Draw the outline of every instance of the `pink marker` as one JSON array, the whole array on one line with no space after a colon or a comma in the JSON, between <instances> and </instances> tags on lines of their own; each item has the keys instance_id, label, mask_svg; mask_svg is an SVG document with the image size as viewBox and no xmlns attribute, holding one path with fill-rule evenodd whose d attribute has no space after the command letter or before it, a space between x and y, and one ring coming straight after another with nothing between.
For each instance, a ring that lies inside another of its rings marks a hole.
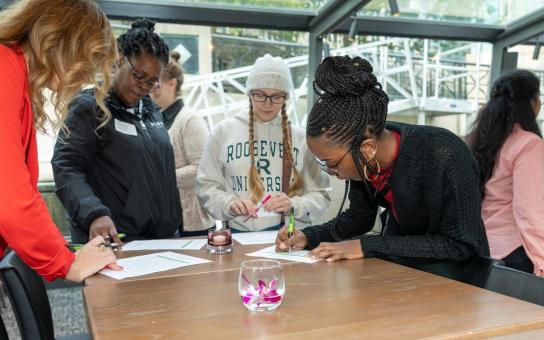
<instances>
[{"instance_id":1,"label":"pink marker","mask_svg":"<svg viewBox=\"0 0 544 340\"><path fill-rule=\"evenodd\" d=\"M267 203L267 201L271 199L272 196L269 194L267 194L265 198L257 205L255 213L256 212L258 212L260 208L262 208L263 205Z\"/></svg>"},{"instance_id":2,"label":"pink marker","mask_svg":"<svg viewBox=\"0 0 544 340\"><path fill-rule=\"evenodd\" d=\"M263 206L265 204L270 200L272 196L269 194L267 194L264 199L260 202L258 204L256 208L255 213L257 213ZM244 220L245 223L248 219L249 220L250 217L249 216Z\"/></svg>"}]
</instances>

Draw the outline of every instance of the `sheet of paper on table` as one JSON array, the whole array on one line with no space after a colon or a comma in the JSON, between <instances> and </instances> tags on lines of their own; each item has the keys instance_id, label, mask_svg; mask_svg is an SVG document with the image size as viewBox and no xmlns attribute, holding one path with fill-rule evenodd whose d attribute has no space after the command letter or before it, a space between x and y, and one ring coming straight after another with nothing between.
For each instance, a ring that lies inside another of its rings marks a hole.
<instances>
[{"instance_id":1,"label":"sheet of paper on table","mask_svg":"<svg viewBox=\"0 0 544 340\"><path fill-rule=\"evenodd\" d=\"M122 249L123 251L146 250L198 250L202 248L207 243L207 239L159 239L155 240L138 240L123 244Z\"/></svg>"},{"instance_id":2,"label":"sheet of paper on table","mask_svg":"<svg viewBox=\"0 0 544 340\"><path fill-rule=\"evenodd\" d=\"M117 260L117 264L124 268L122 271L116 271L109 269L102 269L99 273L110 277L119 280L126 278L150 274L178 268L206 263L211 262L211 261L187 255L170 252L162 252L152 254L132 257Z\"/></svg>"},{"instance_id":3,"label":"sheet of paper on table","mask_svg":"<svg viewBox=\"0 0 544 340\"><path fill-rule=\"evenodd\" d=\"M257 211L257 218L264 217L271 217L278 216L281 214L271 211L272 212L266 211L262 208Z\"/></svg>"},{"instance_id":4,"label":"sheet of paper on table","mask_svg":"<svg viewBox=\"0 0 544 340\"><path fill-rule=\"evenodd\" d=\"M233 233L231 237L238 242L243 245L267 244L271 244L275 243L275 241L278 231L264 231L260 232L255 232Z\"/></svg>"},{"instance_id":5,"label":"sheet of paper on table","mask_svg":"<svg viewBox=\"0 0 544 340\"><path fill-rule=\"evenodd\" d=\"M300 262L309 263L313 263L319 261L319 259L312 259L307 255L310 251L302 250L287 252L275 252L275 245L260 250L258 251L246 254L248 256L258 257L265 258L286 260Z\"/></svg>"}]
</instances>

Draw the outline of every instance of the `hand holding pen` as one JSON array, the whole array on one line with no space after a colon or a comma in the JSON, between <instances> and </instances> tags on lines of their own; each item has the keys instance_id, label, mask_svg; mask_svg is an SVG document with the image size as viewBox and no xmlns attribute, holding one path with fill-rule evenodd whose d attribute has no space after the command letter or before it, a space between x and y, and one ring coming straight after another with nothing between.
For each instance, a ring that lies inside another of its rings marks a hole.
<instances>
[{"instance_id":1,"label":"hand holding pen","mask_svg":"<svg viewBox=\"0 0 544 340\"><path fill-rule=\"evenodd\" d=\"M307 239L304 233L294 227L294 213L293 216L293 222L291 228L293 232L289 233L290 223L280 229L277 235L275 243L276 247L275 250L278 252L284 252L292 250L301 250L307 247L308 243ZM290 219L291 221L291 214Z\"/></svg>"},{"instance_id":2,"label":"hand holding pen","mask_svg":"<svg viewBox=\"0 0 544 340\"><path fill-rule=\"evenodd\" d=\"M101 236L107 241L105 242L115 243L122 247L122 242L118 234L115 224L112 219L108 216L102 216L95 219L91 224L89 230L89 240L93 239L97 236ZM109 237L109 241L107 240Z\"/></svg>"},{"instance_id":3,"label":"hand holding pen","mask_svg":"<svg viewBox=\"0 0 544 340\"><path fill-rule=\"evenodd\" d=\"M294 233L294 209L295 208L291 207L289 217L288 231L287 235L288 239L291 239L293 237ZM291 250L291 245L289 245L289 253Z\"/></svg>"},{"instance_id":4,"label":"hand holding pen","mask_svg":"<svg viewBox=\"0 0 544 340\"><path fill-rule=\"evenodd\" d=\"M104 242L99 245L100 246L102 246L106 248L110 248L112 250L121 250L123 245L115 242L111 242L111 238L109 236L105 236L104 238Z\"/></svg>"},{"instance_id":5,"label":"hand holding pen","mask_svg":"<svg viewBox=\"0 0 544 340\"><path fill-rule=\"evenodd\" d=\"M107 237L106 238L102 238L103 240L104 241L97 246L101 247L110 248L113 250L121 250L122 246L117 243L111 243L110 239L111 238ZM78 251L85 246L85 244L77 243L70 243L69 242L68 247L72 252L76 252ZM121 239L125 238L127 234L123 233L118 233L117 236Z\"/></svg>"},{"instance_id":6,"label":"hand holding pen","mask_svg":"<svg viewBox=\"0 0 544 340\"><path fill-rule=\"evenodd\" d=\"M108 248L101 245L106 241L102 237L97 236L79 249L75 255L75 259L70 268L65 278L70 281L75 282L81 282L86 278L106 267L115 270L122 270L122 267L116 264L116 255Z\"/></svg>"}]
</instances>

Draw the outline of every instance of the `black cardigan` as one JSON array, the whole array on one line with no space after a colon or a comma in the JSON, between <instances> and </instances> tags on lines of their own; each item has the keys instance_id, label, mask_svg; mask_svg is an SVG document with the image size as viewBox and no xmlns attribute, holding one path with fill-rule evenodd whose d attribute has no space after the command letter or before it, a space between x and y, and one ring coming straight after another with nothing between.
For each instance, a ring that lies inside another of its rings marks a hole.
<instances>
[{"instance_id":1,"label":"black cardigan","mask_svg":"<svg viewBox=\"0 0 544 340\"><path fill-rule=\"evenodd\" d=\"M372 229L378 209L378 204L372 204L367 189L362 181L351 181L351 188L349 193L350 207L341 214L334 230L335 238L331 230L334 219L322 225L310 227L303 230L307 238L310 250L317 247L320 242L331 242L356 238L360 239L364 257L377 257L403 264L412 265L445 261L462 261L474 255L489 255L489 249L480 211L479 176L477 164L469 150L462 140L447 130L435 127L419 126L388 122L385 128L401 133L401 142L398 157L393 167L389 182L393 192L395 209L399 220L398 224L388 208L383 214L390 214L381 235L363 235ZM379 205L388 207L388 203L380 197ZM374 187L368 182L369 189L374 192Z\"/></svg>"}]
</instances>

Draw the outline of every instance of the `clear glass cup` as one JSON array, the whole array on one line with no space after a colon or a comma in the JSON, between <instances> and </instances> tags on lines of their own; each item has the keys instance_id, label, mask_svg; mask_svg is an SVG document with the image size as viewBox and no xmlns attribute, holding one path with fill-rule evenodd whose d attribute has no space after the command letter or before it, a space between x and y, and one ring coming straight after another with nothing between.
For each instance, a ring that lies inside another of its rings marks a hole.
<instances>
[{"instance_id":1,"label":"clear glass cup","mask_svg":"<svg viewBox=\"0 0 544 340\"><path fill-rule=\"evenodd\" d=\"M255 259L257 260L248 260L241 263L239 278L239 293L241 297L242 304L251 311L270 311L275 309L282 303L285 290L285 282L283 273L280 262L273 260Z\"/></svg>"}]
</instances>

